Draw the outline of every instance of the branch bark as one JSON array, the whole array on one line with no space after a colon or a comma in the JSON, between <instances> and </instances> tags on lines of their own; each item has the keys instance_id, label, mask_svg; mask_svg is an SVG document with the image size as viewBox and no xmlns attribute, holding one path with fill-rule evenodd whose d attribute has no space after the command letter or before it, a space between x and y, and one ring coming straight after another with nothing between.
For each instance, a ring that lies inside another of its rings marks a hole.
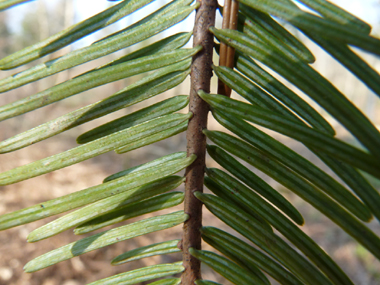
<instances>
[{"instance_id":1,"label":"branch bark","mask_svg":"<svg viewBox=\"0 0 380 285\"><path fill-rule=\"evenodd\" d=\"M191 87L190 94L189 111L193 113L193 117L189 122L187 134L187 155L196 154L197 158L191 166L186 169L185 198L185 212L189 215L189 219L184 223L182 243L183 255L183 263L185 270L182 276L182 285L193 285L195 280L201 279L200 265L200 261L190 255L188 249L192 247L197 249L201 249L201 238L200 229L202 226L202 203L194 197L193 192L198 191L203 192L203 183L205 167L206 138L202 132L203 129L207 127L207 119L209 107L198 95L197 91L201 89L209 93L212 74L213 39L213 35L208 30L210 26L214 26L217 4L217 0L198 0L201 6L197 9L193 34L193 46L202 45L203 49L194 57L191 70Z\"/></svg>"}]
</instances>

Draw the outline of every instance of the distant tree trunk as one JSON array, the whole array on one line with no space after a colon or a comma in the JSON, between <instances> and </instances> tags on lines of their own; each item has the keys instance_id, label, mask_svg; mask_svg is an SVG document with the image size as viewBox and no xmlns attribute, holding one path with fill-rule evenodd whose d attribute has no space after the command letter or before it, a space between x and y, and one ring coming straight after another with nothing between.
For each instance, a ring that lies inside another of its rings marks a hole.
<instances>
[{"instance_id":1,"label":"distant tree trunk","mask_svg":"<svg viewBox=\"0 0 380 285\"><path fill-rule=\"evenodd\" d=\"M10 43L9 45L10 37L10 32L7 25L6 24L7 18L7 14L3 12L4 13L0 13L0 58L4 57L11 52L10 49Z\"/></svg>"},{"instance_id":2,"label":"distant tree trunk","mask_svg":"<svg viewBox=\"0 0 380 285\"><path fill-rule=\"evenodd\" d=\"M73 0L68 0L63 3L64 12L63 15L63 29L65 29L74 24L74 20L75 15L74 10L74 5ZM69 69L57 74L56 78L55 79L55 85L61 82L68 80L70 77L70 69ZM72 46L68 46L56 52L55 55L60 56L61 56L72 51Z\"/></svg>"}]
</instances>

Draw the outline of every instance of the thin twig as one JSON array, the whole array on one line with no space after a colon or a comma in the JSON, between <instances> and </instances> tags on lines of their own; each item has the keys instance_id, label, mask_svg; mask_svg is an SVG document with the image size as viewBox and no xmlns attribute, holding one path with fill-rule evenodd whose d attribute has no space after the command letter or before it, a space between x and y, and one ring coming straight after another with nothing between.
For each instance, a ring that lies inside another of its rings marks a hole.
<instances>
[{"instance_id":1,"label":"thin twig","mask_svg":"<svg viewBox=\"0 0 380 285\"><path fill-rule=\"evenodd\" d=\"M231 0L225 0L223 10L223 14L222 29L229 29L230 20L231 4ZM228 45L223 42L220 42L219 59L219 66L226 66L227 61L227 57ZM231 90L230 88L219 79L218 80L218 89L217 93L219 94L229 96L226 94L230 94Z\"/></svg>"},{"instance_id":2,"label":"thin twig","mask_svg":"<svg viewBox=\"0 0 380 285\"><path fill-rule=\"evenodd\" d=\"M207 125L207 118L209 107L197 94L198 89L209 93L212 74L213 39L213 35L208 30L210 26L214 26L217 4L217 0L197 0L202 5L197 9L193 34L193 46L202 45L203 49L193 59L191 70L191 87L190 94L189 111L193 113L193 117L189 122L187 133L187 155L196 154L197 158L191 166L186 169L185 198L185 212L189 215L189 219L184 223L183 232L182 244L180 245L183 251L183 263L185 270L181 278L181 285L193 285L195 280L201 279L200 265L200 261L190 255L189 248L192 247L197 249L201 249L201 238L200 229L202 226L202 203L192 194L196 191L203 191L203 183L205 167L206 139L202 131Z\"/></svg>"},{"instance_id":3,"label":"thin twig","mask_svg":"<svg viewBox=\"0 0 380 285\"><path fill-rule=\"evenodd\" d=\"M231 7L230 17L229 24L229 29L236 30L237 30L238 20L239 2L234 0L232 0ZM232 68L234 67L234 63L235 51L234 47L228 46L227 50L226 65L227 67ZM229 93L228 97L230 95Z\"/></svg>"},{"instance_id":4,"label":"thin twig","mask_svg":"<svg viewBox=\"0 0 380 285\"><path fill-rule=\"evenodd\" d=\"M230 29L237 30L239 5L238 1L232 0L226 0L223 9L223 16L222 29ZM230 68L234 68L234 63L235 49L222 42L221 42L220 46L219 59L219 66L226 66ZM231 92L231 88L230 88L219 79L218 82L218 94L224 95L230 97Z\"/></svg>"}]
</instances>

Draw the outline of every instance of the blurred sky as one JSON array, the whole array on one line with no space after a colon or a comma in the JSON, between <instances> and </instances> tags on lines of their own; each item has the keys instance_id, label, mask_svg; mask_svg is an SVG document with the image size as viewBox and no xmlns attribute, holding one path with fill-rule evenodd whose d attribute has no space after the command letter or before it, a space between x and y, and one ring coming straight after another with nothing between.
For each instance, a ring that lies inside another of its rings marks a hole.
<instances>
[{"instance_id":1,"label":"blurred sky","mask_svg":"<svg viewBox=\"0 0 380 285\"><path fill-rule=\"evenodd\" d=\"M74 22L77 23L90 17L102 11L107 8L117 4L119 2L113 2L105 0L64 0L67 1L73 1L75 11L74 14ZM8 15L8 23L9 27L13 33L18 33L21 27L21 23L25 14L29 11L36 11L38 6L38 1L44 1L48 7L52 7L57 4L60 0L39 0L13 7L7 11ZM138 9L137 11L110 26L113 32L114 32L127 26L148 15L145 9L143 15L138 15L141 13ZM191 31L192 23L194 21L194 17L190 17L181 23L163 32L163 36L165 37L181 31ZM163 5L169 2L168 0L156 0L147 5L148 13L151 13L158 9ZM79 48L89 44L100 38L95 35L91 35L74 44L74 48Z\"/></svg>"}]
</instances>

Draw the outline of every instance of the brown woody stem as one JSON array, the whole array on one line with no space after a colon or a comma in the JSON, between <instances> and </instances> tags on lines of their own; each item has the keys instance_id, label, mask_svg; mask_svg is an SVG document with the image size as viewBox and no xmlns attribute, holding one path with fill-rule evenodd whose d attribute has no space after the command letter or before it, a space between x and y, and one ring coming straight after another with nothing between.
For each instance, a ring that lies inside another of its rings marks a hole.
<instances>
[{"instance_id":1,"label":"brown woody stem","mask_svg":"<svg viewBox=\"0 0 380 285\"><path fill-rule=\"evenodd\" d=\"M231 11L229 17L230 15L229 21L229 25L228 29L237 30L238 21L239 3L238 1L234 0L232 0L231 7ZM228 45L227 52L226 66L233 69L234 65L235 50L233 47L229 46ZM229 93L228 96L230 95Z\"/></svg>"},{"instance_id":2,"label":"brown woody stem","mask_svg":"<svg viewBox=\"0 0 380 285\"><path fill-rule=\"evenodd\" d=\"M208 30L210 26L214 26L217 4L217 0L198 0L201 6L197 9L193 34L193 46L202 45L203 49L194 57L191 70L191 84L189 110L193 115L189 122L187 133L187 155L194 154L198 157L193 164L186 169L185 198L185 212L189 215L189 219L184 223L182 243L183 255L183 263L185 270L182 276L181 285L193 285L195 280L201 279L200 265L200 261L190 255L189 250L190 247L201 249L201 238L200 229L202 226L202 203L192 194L196 191L203 191L203 183L205 167L206 138L202 131L207 125L207 119L209 107L197 94L198 89L210 93L210 83L212 75L212 68L213 42L214 44L213 36Z\"/></svg>"},{"instance_id":3,"label":"brown woody stem","mask_svg":"<svg viewBox=\"0 0 380 285\"><path fill-rule=\"evenodd\" d=\"M230 29L237 30L239 5L238 1L234 0L225 0L223 11L223 16L222 29ZM219 66L225 66L230 68L234 68L234 63L235 49L222 42L220 43L219 60ZM218 83L218 94L224 95L230 97L231 92L231 88L224 84L219 78Z\"/></svg>"},{"instance_id":4,"label":"brown woody stem","mask_svg":"<svg viewBox=\"0 0 380 285\"><path fill-rule=\"evenodd\" d=\"M222 29L229 29L231 10L231 0L226 0L224 1L223 14ZM219 59L219 66L226 66L227 61L228 45L223 42L220 42ZM231 93L231 89L219 79L218 80L218 89L217 93L222 95L226 95Z\"/></svg>"}]
</instances>

